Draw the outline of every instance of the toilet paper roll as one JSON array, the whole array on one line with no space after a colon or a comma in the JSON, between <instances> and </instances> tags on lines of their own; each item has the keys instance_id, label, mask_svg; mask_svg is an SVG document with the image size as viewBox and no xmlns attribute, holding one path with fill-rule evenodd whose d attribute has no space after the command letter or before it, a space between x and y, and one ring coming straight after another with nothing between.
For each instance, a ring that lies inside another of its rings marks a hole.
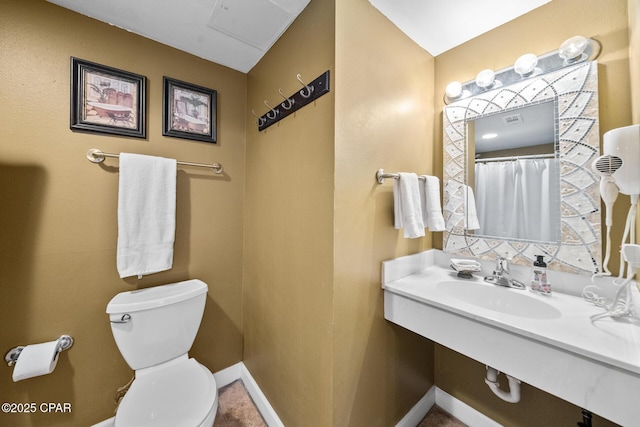
<instances>
[{"instance_id":1,"label":"toilet paper roll","mask_svg":"<svg viewBox=\"0 0 640 427\"><path fill-rule=\"evenodd\" d=\"M15 365L12 376L14 382L51 373L56 367L58 359L58 340L44 343L25 346L21 352Z\"/></svg>"}]
</instances>

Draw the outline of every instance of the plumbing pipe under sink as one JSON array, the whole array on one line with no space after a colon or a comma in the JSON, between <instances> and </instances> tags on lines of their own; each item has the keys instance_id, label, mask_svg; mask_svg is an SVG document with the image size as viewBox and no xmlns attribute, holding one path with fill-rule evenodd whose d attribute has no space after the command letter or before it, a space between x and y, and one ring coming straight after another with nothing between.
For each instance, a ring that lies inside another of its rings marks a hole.
<instances>
[{"instance_id":1,"label":"plumbing pipe under sink","mask_svg":"<svg viewBox=\"0 0 640 427\"><path fill-rule=\"evenodd\" d=\"M509 375L505 374L509 383L509 393L502 390L498 381L498 376L501 372L487 365L487 372L485 382L496 396L509 403L518 403L520 400L520 385L521 381Z\"/></svg>"}]
</instances>

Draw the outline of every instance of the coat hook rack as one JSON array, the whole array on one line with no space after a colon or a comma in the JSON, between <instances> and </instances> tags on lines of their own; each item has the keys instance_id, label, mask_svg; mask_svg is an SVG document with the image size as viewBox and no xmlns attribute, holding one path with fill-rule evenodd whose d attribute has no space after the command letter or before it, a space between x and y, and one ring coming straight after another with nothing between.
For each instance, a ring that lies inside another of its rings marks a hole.
<instances>
[{"instance_id":1,"label":"coat hook rack","mask_svg":"<svg viewBox=\"0 0 640 427\"><path fill-rule=\"evenodd\" d=\"M274 124L303 107L330 91L330 71L328 70L308 84L304 83L300 74L296 75L298 80L304 87L297 91L289 97L285 96L280 88L278 91L284 100L274 108L268 105L267 101L263 102L268 106L269 111L260 117L257 123L259 132Z\"/></svg>"}]
</instances>

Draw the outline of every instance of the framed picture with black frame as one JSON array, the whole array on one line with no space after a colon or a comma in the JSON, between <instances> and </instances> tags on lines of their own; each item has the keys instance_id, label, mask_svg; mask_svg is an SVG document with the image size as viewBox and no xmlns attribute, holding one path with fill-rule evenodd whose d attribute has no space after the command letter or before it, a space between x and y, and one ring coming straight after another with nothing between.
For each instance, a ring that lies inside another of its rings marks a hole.
<instances>
[{"instance_id":1,"label":"framed picture with black frame","mask_svg":"<svg viewBox=\"0 0 640 427\"><path fill-rule=\"evenodd\" d=\"M163 81L163 135L173 137L206 142L217 143L217 128L216 124L217 102L217 91L164 76Z\"/></svg>"},{"instance_id":2,"label":"framed picture with black frame","mask_svg":"<svg viewBox=\"0 0 640 427\"><path fill-rule=\"evenodd\" d=\"M146 77L144 76L73 57L71 57L71 93L70 130L78 131L146 138Z\"/></svg>"}]
</instances>

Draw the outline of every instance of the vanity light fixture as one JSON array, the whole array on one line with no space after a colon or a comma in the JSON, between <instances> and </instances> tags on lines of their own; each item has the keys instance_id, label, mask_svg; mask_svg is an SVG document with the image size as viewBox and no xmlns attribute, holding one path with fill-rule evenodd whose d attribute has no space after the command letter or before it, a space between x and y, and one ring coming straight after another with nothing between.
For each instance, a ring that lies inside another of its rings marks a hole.
<instances>
[{"instance_id":1,"label":"vanity light fixture","mask_svg":"<svg viewBox=\"0 0 640 427\"><path fill-rule=\"evenodd\" d=\"M537 56L531 53L520 56L515 62L513 66L496 71L486 69L479 72L475 79L464 83L456 82L450 82L445 91L444 100L446 104L498 88L504 85L509 85L522 80L553 71L582 62L596 60L601 50L600 43L594 39L581 36L574 36L564 41L558 50L553 51Z\"/></svg>"}]
</instances>

